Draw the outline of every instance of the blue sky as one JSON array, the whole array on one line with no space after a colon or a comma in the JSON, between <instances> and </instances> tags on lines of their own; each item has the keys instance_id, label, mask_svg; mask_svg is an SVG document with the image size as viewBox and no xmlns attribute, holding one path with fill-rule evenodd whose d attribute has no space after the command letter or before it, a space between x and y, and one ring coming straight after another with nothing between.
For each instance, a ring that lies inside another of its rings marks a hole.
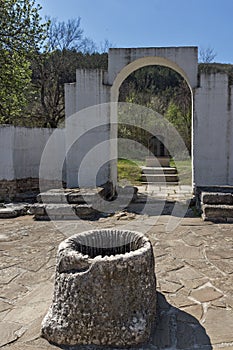
<instances>
[{"instance_id":1,"label":"blue sky","mask_svg":"<svg viewBox=\"0 0 233 350\"><path fill-rule=\"evenodd\" d=\"M218 62L233 63L233 0L36 0L42 5L43 9L41 13L42 16L47 15L56 18L61 21L65 21L72 18L81 17L81 26L84 31L84 35L90 38L98 45L106 39L113 43L115 47L146 47L150 46L154 47L167 46L197 46L205 49L209 47L214 49L217 55L214 61Z\"/></svg>"}]
</instances>

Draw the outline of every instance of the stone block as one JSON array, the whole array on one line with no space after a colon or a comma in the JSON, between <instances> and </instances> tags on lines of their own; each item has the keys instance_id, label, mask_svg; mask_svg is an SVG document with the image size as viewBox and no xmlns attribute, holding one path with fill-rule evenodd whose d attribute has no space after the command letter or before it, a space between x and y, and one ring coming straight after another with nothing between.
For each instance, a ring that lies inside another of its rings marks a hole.
<instances>
[{"instance_id":1,"label":"stone block","mask_svg":"<svg viewBox=\"0 0 233 350\"><path fill-rule=\"evenodd\" d=\"M71 190L71 193L68 194L68 202L71 204L85 204L85 203L89 204L93 203L98 204L98 201L102 198L104 198L105 192L103 188L101 187L96 187L98 188L94 188L86 189L84 188L75 190Z\"/></svg>"},{"instance_id":2,"label":"stone block","mask_svg":"<svg viewBox=\"0 0 233 350\"><path fill-rule=\"evenodd\" d=\"M87 344L126 347L148 342L150 338L152 327L154 323L156 311L156 285L154 271L154 259L151 244L145 236L132 231L108 230L93 230L72 236L61 243L58 250L53 302L42 324L42 335L50 341L59 344L68 345Z\"/></svg>"},{"instance_id":3,"label":"stone block","mask_svg":"<svg viewBox=\"0 0 233 350\"><path fill-rule=\"evenodd\" d=\"M47 204L45 207L47 215L50 216L59 216L66 215L70 216L75 215L75 206L74 206L67 204Z\"/></svg>"},{"instance_id":4,"label":"stone block","mask_svg":"<svg viewBox=\"0 0 233 350\"><path fill-rule=\"evenodd\" d=\"M68 202L67 198L69 194L69 193L63 191L65 190L55 190L53 191L49 191L42 193L38 194L37 199L37 200L39 203L52 204L67 204Z\"/></svg>"},{"instance_id":5,"label":"stone block","mask_svg":"<svg viewBox=\"0 0 233 350\"><path fill-rule=\"evenodd\" d=\"M81 205L82 204L75 206L75 212L78 217L83 219L88 218L90 218L100 213L96 210L90 205L85 204Z\"/></svg>"},{"instance_id":6,"label":"stone block","mask_svg":"<svg viewBox=\"0 0 233 350\"><path fill-rule=\"evenodd\" d=\"M39 216L44 215L46 214L45 207L45 205L43 204L35 204L31 206L29 210L29 214L35 215Z\"/></svg>"},{"instance_id":7,"label":"stone block","mask_svg":"<svg viewBox=\"0 0 233 350\"><path fill-rule=\"evenodd\" d=\"M14 218L18 216L18 215L17 211L11 208L0 208L0 218L4 219L9 218Z\"/></svg>"},{"instance_id":8,"label":"stone block","mask_svg":"<svg viewBox=\"0 0 233 350\"><path fill-rule=\"evenodd\" d=\"M212 205L206 204L202 206L203 214L203 219L206 220L221 220L219 221L225 220L228 218L233 218L233 205Z\"/></svg>"},{"instance_id":9,"label":"stone block","mask_svg":"<svg viewBox=\"0 0 233 350\"><path fill-rule=\"evenodd\" d=\"M201 200L203 204L220 205L218 204L227 205L233 205L233 194L231 193L220 193L209 192L211 193L206 192L202 192L201 196Z\"/></svg>"}]
</instances>

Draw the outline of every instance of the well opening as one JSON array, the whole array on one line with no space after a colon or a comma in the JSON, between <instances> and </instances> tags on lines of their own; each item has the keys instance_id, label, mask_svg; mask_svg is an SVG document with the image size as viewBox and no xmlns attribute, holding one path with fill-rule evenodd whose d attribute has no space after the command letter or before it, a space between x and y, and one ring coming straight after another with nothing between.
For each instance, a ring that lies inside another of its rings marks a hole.
<instances>
[{"instance_id":1,"label":"well opening","mask_svg":"<svg viewBox=\"0 0 233 350\"><path fill-rule=\"evenodd\" d=\"M88 255L88 257L92 259L99 255L103 257L108 256L113 256L121 254L129 253L143 247L146 241L141 235L135 232L130 231L108 230L99 230L97 231L90 231L74 237L71 240L72 249L73 249L84 255Z\"/></svg>"}]
</instances>

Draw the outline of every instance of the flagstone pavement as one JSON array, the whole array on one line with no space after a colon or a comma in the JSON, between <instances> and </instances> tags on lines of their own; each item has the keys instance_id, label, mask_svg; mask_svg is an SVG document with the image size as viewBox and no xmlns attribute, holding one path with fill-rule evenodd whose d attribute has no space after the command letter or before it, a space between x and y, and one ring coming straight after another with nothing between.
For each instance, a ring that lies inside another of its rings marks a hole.
<instances>
[{"instance_id":1,"label":"flagstone pavement","mask_svg":"<svg viewBox=\"0 0 233 350\"><path fill-rule=\"evenodd\" d=\"M129 228L133 230L144 232L150 239L153 245L155 260L155 270L157 281L158 309L155 329L150 343L140 348L145 349L194 349L233 350L233 224L216 224L205 222L194 215L189 215L183 219L166 215L155 216L141 215L129 213L120 213L116 215L94 221L55 222L35 221L31 216L27 216L0 221L0 325L0 347L5 350L43 350L58 349L58 346L50 344L44 339L40 337L40 328L41 322L51 302L53 287L56 251L59 243L73 233L83 231L87 229L112 227L119 228ZM76 349L88 349L92 347L80 346Z\"/></svg>"}]
</instances>

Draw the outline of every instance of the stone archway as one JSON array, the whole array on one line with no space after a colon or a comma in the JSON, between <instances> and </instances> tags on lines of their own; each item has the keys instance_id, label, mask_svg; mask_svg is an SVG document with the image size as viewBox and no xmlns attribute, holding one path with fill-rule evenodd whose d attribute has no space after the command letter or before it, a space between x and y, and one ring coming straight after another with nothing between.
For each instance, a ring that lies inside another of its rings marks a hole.
<instances>
[{"instance_id":1,"label":"stone archway","mask_svg":"<svg viewBox=\"0 0 233 350\"><path fill-rule=\"evenodd\" d=\"M66 120L77 112L85 111L85 117L82 123L78 123L79 133L85 130L87 126L93 125L91 136L92 148L102 141L110 140L115 135L111 127L95 129L96 121L95 113L89 121L87 108L94 106L117 101L119 87L124 79L135 70L148 65L163 65L175 70L183 76L190 88L193 99L193 136L192 140L193 156L193 185L196 190L218 186L233 186L233 107L233 90L228 75L224 73L208 72L198 74L198 53L197 47L167 47L163 48L128 48L110 49L108 55L108 70L77 70L76 83L72 84L67 84L65 90ZM79 149L74 146L71 151L67 149L66 163L67 187L78 187L77 173L82 156ZM96 171L100 161L104 163L115 156L113 148L106 144L105 152L99 153L97 157L93 157L92 163L88 165L84 185L89 187L91 178ZM116 178L116 165L112 162L110 168L108 164L96 181L97 186L109 181L115 182ZM116 114L113 108L102 122L110 124L115 121ZM90 136L87 132L82 141L84 146L89 144ZM82 150L84 156L90 148L87 147ZM76 158L79 151L79 159ZM102 119L100 113L98 118ZM96 143L92 141L96 139Z\"/></svg>"},{"instance_id":2,"label":"stone archway","mask_svg":"<svg viewBox=\"0 0 233 350\"><path fill-rule=\"evenodd\" d=\"M190 89L192 93L192 88L195 88L197 82L191 81L190 82L189 74L188 74L176 63L175 62L163 57L153 56L146 56L148 57L139 58L128 64L118 73L112 85L111 90L111 102L117 102L118 100L119 89L124 80L132 73L137 70L139 69L147 66L158 65L170 68L172 69L181 75L185 80L190 88Z\"/></svg>"},{"instance_id":3,"label":"stone archway","mask_svg":"<svg viewBox=\"0 0 233 350\"><path fill-rule=\"evenodd\" d=\"M126 78L131 73L139 68L151 65L162 65L170 68L176 71L185 79L189 86L191 91L197 87L197 47L173 47L169 48L152 48L118 49L110 49L108 56L108 71L98 70L77 70L77 79L76 84L66 84L66 114L67 118L75 113L95 105L99 105L106 103L113 102L110 112L109 120L112 126L117 120L114 102L118 102L118 94L120 85ZM75 147L67 154L67 183L68 187L76 187L79 185L77 181L77 171L78 163L75 169L74 164L77 160ZM96 185L109 181L116 183L117 173L116 162L112 161L109 170L104 171L105 176L98 179ZM103 137L103 139L113 139L117 137L115 128L110 128ZM113 143L109 150L109 155L108 159L117 159L116 148ZM89 180L87 174L85 186L88 186ZM93 164L93 170L97 165ZM88 143L87 139L84 143Z\"/></svg>"},{"instance_id":4,"label":"stone archway","mask_svg":"<svg viewBox=\"0 0 233 350\"><path fill-rule=\"evenodd\" d=\"M127 50L127 55L125 54L125 62L132 61L127 64L116 74L116 73L111 77L115 77L110 90L110 101L116 103L118 102L119 90L121 85L128 76L137 70L149 66L161 66L169 68L175 71L181 75L189 87L191 95L192 129L193 131L193 118L194 112L193 95L193 91L197 86L197 79L195 79L195 74L197 74L197 52L196 48L193 47L189 48L168 48L166 49L162 48L154 49L156 48L140 49L118 49L123 51ZM111 131L111 137L114 141L117 137L115 125L117 122L117 108L114 104L111 109L111 119L113 127ZM116 182L117 176L117 162L113 160L111 170L111 177L115 183ZM117 159L117 146L116 143L111 156L111 159ZM190 66L186 66L183 55L187 55ZM161 56L156 56L154 55L167 55L169 58ZM143 53L149 56L140 57ZM176 53L184 53L180 57ZM118 53L113 50L114 56ZM192 176L192 183L194 183L193 178L193 173ZM193 65L191 64L193 59ZM118 68L119 70L120 64ZM193 170L193 163L192 168Z\"/></svg>"}]
</instances>

